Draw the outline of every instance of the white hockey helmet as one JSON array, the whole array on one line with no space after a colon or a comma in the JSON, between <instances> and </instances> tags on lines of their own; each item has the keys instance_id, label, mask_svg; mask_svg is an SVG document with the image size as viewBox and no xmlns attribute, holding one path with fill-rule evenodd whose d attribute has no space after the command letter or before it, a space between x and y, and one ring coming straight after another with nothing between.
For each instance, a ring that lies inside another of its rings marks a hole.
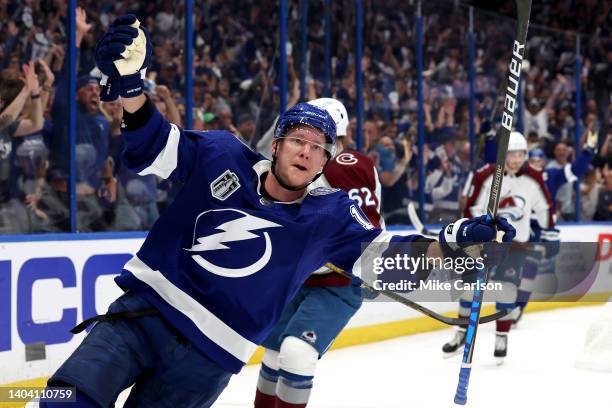
<instances>
[{"instance_id":1,"label":"white hockey helmet","mask_svg":"<svg viewBox=\"0 0 612 408\"><path fill-rule=\"evenodd\" d=\"M520 132L514 131L509 134L510 135L508 147L508 151L517 151L521 150L527 152L528 150L528 145L526 139Z\"/></svg>"},{"instance_id":2,"label":"white hockey helmet","mask_svg":"<svg viewBox=\"0 0 612 408\"><path fill-rule=\"evenodd\" d=\"M347 111L345 107L341 102L336 99L332 98L318 98L308 102L308 103L318 107L326 110L332 117L336 125L336 133L338 137L343 137L347 135L347 130L349 123L348 115Z\"/></svg>"}]
</instances>

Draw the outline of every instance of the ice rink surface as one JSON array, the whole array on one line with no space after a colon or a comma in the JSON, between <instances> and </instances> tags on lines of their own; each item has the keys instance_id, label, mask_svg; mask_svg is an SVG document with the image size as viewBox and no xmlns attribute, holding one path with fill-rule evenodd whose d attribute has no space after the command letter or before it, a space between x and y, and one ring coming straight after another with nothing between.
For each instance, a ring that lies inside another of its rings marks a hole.
<instances>
[{"instance_id":1,"label":"ice rink surface","mask_svg":"<svg viewBox=\"0 0 612 408\"><path fill-rule=\"evenodd\" d=\"M591 322L601 314L602 306L587 306L526 314L517 328L510 332L507 358L503 365L497 367L493 354L495 323L485 324L479 328L468 395L467 407L474 408L612 408L612 373L589 371L574 368L574 360L583 345L587 329ZM332 351L319 362L309 408L433 408L452 407L461 359L460 355L446 360L441 357L441 347L453 334L449 329ZM213 407L218 408L252 407L259 366L247 366L239 375L234 376L227 388Z\"/></svg>"}]
</instances>

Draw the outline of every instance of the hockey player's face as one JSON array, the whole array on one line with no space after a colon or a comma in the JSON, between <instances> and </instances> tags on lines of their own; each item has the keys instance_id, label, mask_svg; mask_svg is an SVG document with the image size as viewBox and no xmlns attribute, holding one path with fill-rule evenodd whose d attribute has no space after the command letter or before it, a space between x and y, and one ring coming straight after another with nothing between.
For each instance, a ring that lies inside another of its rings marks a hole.
<instances>
[{"instance_id":1,"label":"hockey player's face","mask_svg":"<svg viewBox=\"0 0 612 408\"><path fill-rule=\"evenodd\" d=\"M296 126L285 134L283 138L276 142L274 147L276 150L276 170L279 176L282 177L284 182L291 186L304 186L311 182L317 173L321 172L326 160L326 152L324 148L325 138L322 132L309 126Z\"/></svg>"},{"instance_id":2,"label":"hockey player's face","mask_svg":"<svg viewBox=\"0 0 612 408\"><path fill-rule=\"evenodd\" d=\"M522 165L525 159L526 155L524 151L518 150L516 151L508 151L506 159L506 171L507 171L513 174L518 172Z\"/></svg>"}]
</instances>

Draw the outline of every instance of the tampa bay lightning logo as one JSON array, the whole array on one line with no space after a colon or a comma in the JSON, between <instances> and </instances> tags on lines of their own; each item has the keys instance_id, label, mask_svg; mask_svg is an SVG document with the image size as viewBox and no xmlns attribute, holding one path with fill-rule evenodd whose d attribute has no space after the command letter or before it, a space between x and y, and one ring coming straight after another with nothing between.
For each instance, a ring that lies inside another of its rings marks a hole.
<instances>
[{"instance_id":1,"label":"tampa bay lightning logo","mask_svg":"<svg viewBox=\"0 0 612 408\"><path fill-rule=\"evenodd\" d=\"M272 244L268 231L258 232L265 229L282 227L282 225L251 215L243 211L235 209L212 209L201 213L196 219L192 244L191 248L184 249L195 254L190 257L200 266L210 272L221 276L235 278L248 276L262 270L268 263L272 255Z\"/></svg>"},{"instance_id":2,"label":"tampa bay lightning logo","mask_svg":"<svg viewBox=\"0 0 612 408\"><path fill-rule=\"evenodd\" d=\"M511 221L518 221L522 219L525 215L526 200L522 197L517 195L510 196L506 196L500 200L498 214L506 218Z\"/></svg>"}]
</instances>

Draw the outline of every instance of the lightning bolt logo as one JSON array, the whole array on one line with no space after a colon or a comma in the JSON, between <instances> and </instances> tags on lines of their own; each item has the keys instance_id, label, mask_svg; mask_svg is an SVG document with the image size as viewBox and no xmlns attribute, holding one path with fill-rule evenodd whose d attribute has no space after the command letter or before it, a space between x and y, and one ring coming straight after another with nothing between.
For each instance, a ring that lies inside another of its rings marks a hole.
<instances>
[{"instance_id":1,"label":"lightning bolt logo","mask_svg":"<svg viewBox=\"0 0 612 408\"><path fill-rule=\"evenodd\" d=\"M196 227L200 218L206 214L212 212L216 212L227 211L239 213L242 217L226 222L213 229L223 231L223 232L196 238L196 232L194 227L194 237L192 247L184 249L189 252L200 252L218 250L226 250L230 248L223 243L225 243L248 240L263 237L265 241L265 250L263 255L254 263L244 268L227 268L213 264L205 259L200 255L192 255L192 259L203 268L211 272L221 276L237 278L247 276L257 272L267 265L272 255L272 244L268 233L264 231L261 236L252 232L263 229L281 227L283 226L267 220L253 216L243 211L232 209L219 209L217 210L209 210L202 213L196 218Z\"/></svg>"}]
</instances>

